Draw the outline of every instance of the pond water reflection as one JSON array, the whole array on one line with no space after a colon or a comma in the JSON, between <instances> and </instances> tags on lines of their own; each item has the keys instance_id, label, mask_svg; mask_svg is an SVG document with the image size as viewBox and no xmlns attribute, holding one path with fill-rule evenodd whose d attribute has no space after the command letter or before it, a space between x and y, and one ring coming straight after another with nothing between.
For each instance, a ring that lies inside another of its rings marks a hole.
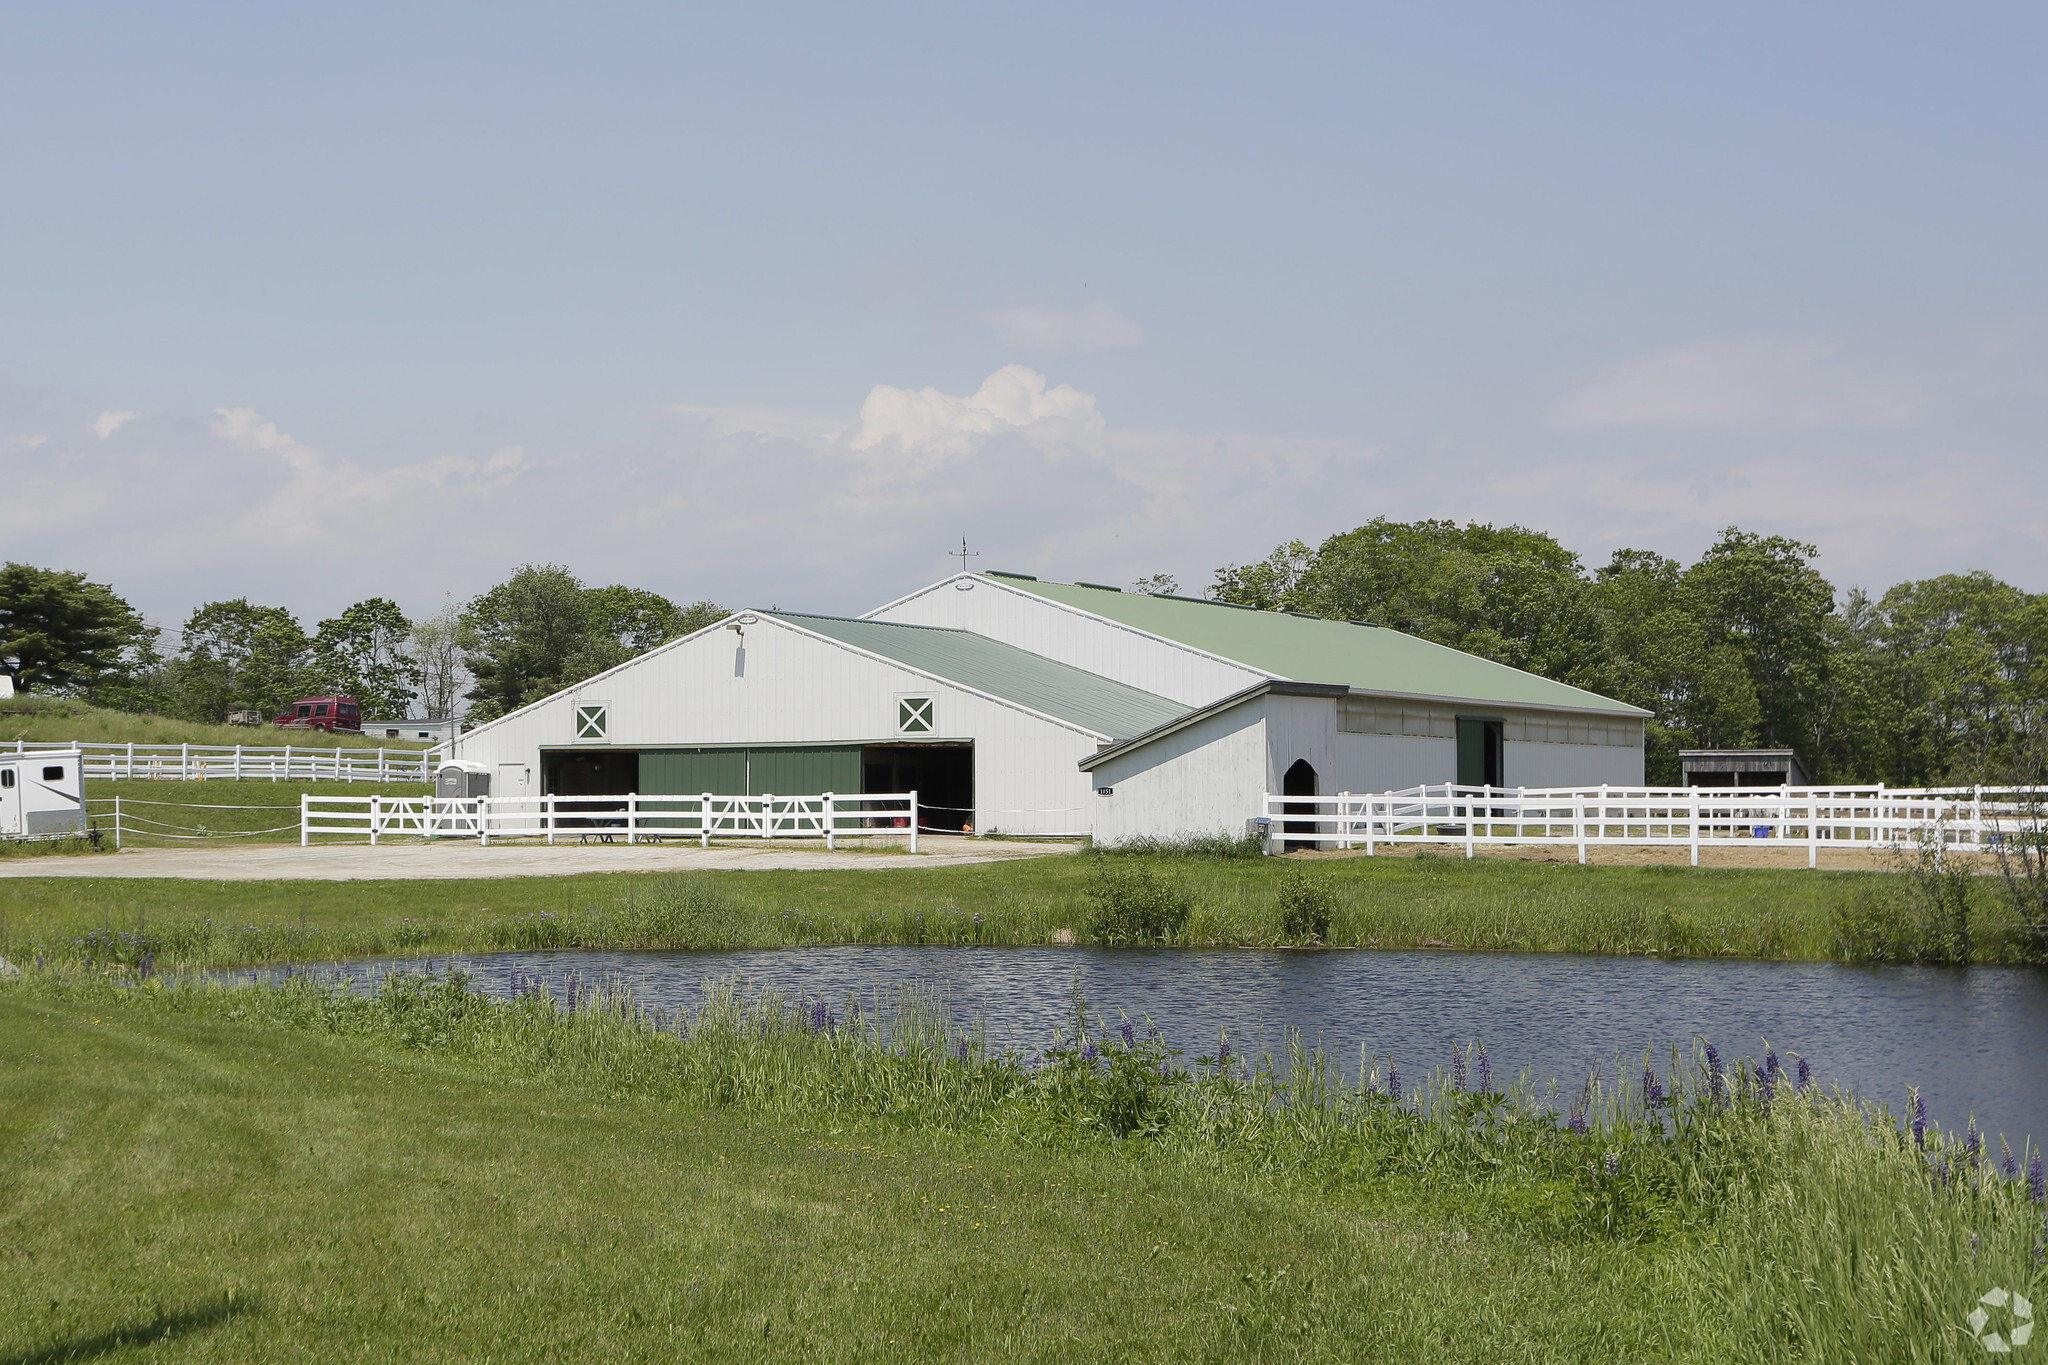
<instances>
[{"instance_id":1,"label":"pond water reflection","mask_svg":"<svg viewBox=\"0 0 2048 1365\"><path fill-rule=\"evenodd\" d=\"M1499 1077L1523 1070L1575 1085L1595 1066L1707 1037L1728 1057L1761 1054L1766 1040L1782 1054L1806 1056L1822 1083L1840 1083L1901 1110L1905 1086L1918 1084L1938 1122L1959 1127L1973 1110L1986 1131L2048 1139L2048 974L2034 969L1901 967L1438 952L838 946L714 952L532 951L434 959L472 973L474 989L505 995L516 972L548 980L559 994L573 973L590 983L617 979L646 1003L669 1009L697 1004L705 978L739 975L753 989L777 987L832 999L922 981L946 991L957 1018L984 1022L991 1045L1036 1051L1071 1014L1070 991L1078 984L1093 1013L1152 1017L1178 1047L1212 1051L1220 1030L1229 1030L1240 1053L1263 1042L1278 1048L1289 1026L1335 1050L1354 1072L1360 1046L1393 1057L1411 1077L1448 1064L1454 1044L1483 1037ZM405 959L346 964L359 977L421 964Z\"/></svg>"}]
</instances>

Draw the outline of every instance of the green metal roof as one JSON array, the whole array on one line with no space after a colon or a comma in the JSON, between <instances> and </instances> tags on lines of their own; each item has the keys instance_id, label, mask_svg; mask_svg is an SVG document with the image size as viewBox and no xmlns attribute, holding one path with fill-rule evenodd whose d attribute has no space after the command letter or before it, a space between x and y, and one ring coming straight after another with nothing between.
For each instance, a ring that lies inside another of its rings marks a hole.
<instances>
[{"instance_id":1,"label":"green metal roof","mask_svg":"<svg viewBox=\"0 0 2048 1365\"><path fill-rule=\"evenodd\" d=\"M1045 582L1020 576L993 573L992 580L1291 680L1344 683L1359 691L1629 715L1649 715L1637 707L1390 629L1178 597L1144 595L1085 585Z\"/></svg>"},{"instance_id":2,"label":"green metal roof","mask_svg":"<svg viewBox=\"0 0 2048 1365\"><path fill-rule=\"evenodd\" d=\"M1163 725L1188 709L1174 701L965 630L773 611L762 613L855 647L1077 725L1117 741Z\"/></svg>"}]
</instances>

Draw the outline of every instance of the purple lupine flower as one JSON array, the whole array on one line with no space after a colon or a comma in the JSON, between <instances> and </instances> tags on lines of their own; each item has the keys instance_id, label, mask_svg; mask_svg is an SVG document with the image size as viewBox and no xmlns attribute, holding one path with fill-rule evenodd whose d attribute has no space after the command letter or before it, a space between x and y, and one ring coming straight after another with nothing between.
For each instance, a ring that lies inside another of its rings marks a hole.
<instances>
[{"instance_id":1,"label":"purple lupine flower","mask_svg":"<svg viewBox=\"0 0 2048 1365\"><path fill-rule=\"evenodd\" d=\"M1568 1127L1571 1132L1582 1136L1586 1134L1588 1125L1585 1113L1578 1105L1573 1105L1570 1111L1568 1119Z\"/></svg>"},{"instance_id":2,"label":"purple lupine flower","mask_svg":"<svg viewBox=\"0 0 2048 1365\"><path fill-rule=\"evenodd\" d=\"M2037 1150L2032 1156L2028 1165L2028 1197L2037 1206L2048 1202L2048 1181L2044 1181L2043 1163L2041 1153Z\"/></svg>"},{"instance_id":3,"label":"purple lupine flower","mask_svg":"<svg viewBox=\"0 0 2048 1365\"><path fill-rule=\"evenodd\" d=\"M963 1037L957 1044L957 1057L960 1062L965 1063L970 1059L970 1050L968 1041Z\"/></svg>"},{"instance_id":4,"label":"purple lupine flower","mask_svg":"<svg viewBox=\"0 0 2048 1365\"><path fill-rule=\"evenodd\" d=\"M810 1030L815 1033L827 1032L831 1023L831 1013L822 995L814 1002L810 1014Z\"/></svg>"},{"instance_id":5,"label":"purple lupine flower","mask_svg":"<svg viewBox=\"0 0 2048 1365\"><path fill-rule=\"evenodd\" d=\"M2002 1134L2001 1141L2003 1156L2001 1167L2004 1177L2009 1180L2017 1178L2018 1172L2017 1164L2009 1145Z\"/></svg>"},{"instance_id":6,"label":"purple lupine flower","mask_svg":"<svg viewBox=\"0 0 2048 1365\"><path fill-rule=\"evenodd\" d=\"M1797 1066L1797 1088L1800 1093L1804 1093L1812 1083L1810 1063L1803 1056L1798 1059Z\"/></svg>"},{"instance_id":7,"label":"purple lupine flower","mask_svg":"<svg viewBox=\"0 0 2048 1365\"><path fill-rule=\"evenodd\" d=\"M1388 1074L1388 1093L1393 1102L1400 1103L1402 1099L1402 1083L1400 1071L1397 1065L1391 1065Z\"/></svg>"},{"instance_id":8,"label":"purple lupine flower","mask_svg":"<svg viewBox=\"0 0 2048 1365\"><path fill-rule=\"evenodd\" d=\"M1120 1032L1125 1048L1129 1049L1135 1047L1135 1028L1127 1019L1120 1025Z\"/></svg>"},{"instance_id":9,"label":"purple lupine flower","mask_svg":"<svg viewBox=\"0 0 2048 1365\"><path fill-rule=\"evenodd\" d=\"M1466 1066L1466 1058L1463 1050L1454 1047L1453 1083L1453 1089L1459 1093L1465 1092L1467 1083Z\"/></svg>"},{"instance_id":10,"label":"purple lupine flower","mask_svg":"<svg viewBox=\"0 0 2048 1365\"><path fill-rule=\"evenodd\" d=\"M1705 1054L1708 1070L1712 1076L1719 1077L1722 1071L1722 1064L1717 1048L1709 1041L1705 1046Z\"/></svg>"},{"instance_id":11,"label":"purple lupine flower","mask_svg":"<svg viewBox=\"0 0 2048 1365\"><path fill-rule=\"evenodd\" d=\"M1604 1160L1604 1171L1606 1178L1612 1180L1618 1178L1620 1171L1620 1159L1618 1153L1608 1152Z\"/></svg>"},{"instance_id":12,"label":"purple lupine flower","mask_svg":"<svg viewBox=\"0 0 2048 1365\"><path fill-rule=\"evenodd\" d=\"M1099 1051L1093 1039L1085 1040L1080 1053L1081 1059L1092 1066L1098 1059L1100 1055Z\"/></svg>"},{"instance_id":13,"label":"purple lupine flower","mask_svg":"<svg viewBox=\"0 0 2048 1365\"><path fill-rule=\"evenodd\" d=\"M1767 1045L1764 1072L1769 1081L1774 1083L1783 1070L1776 1052Z\"/></svg>"},{"instance_id":14,"label":"purple lupine flower","mask_svg":"<svg viewBox=\"0 0 2048 1365\"><path fill-rule=\"evenodd\" d=\"M1763 1105L1767 1110L1774 1097L1775 1090L1776 1074L1774 1067L1768 1066L1758 1070L1757 1076ZM1771 1062L1775 1063L1774 1057Z\"/></svg>"},{"instance_id":15,"label":"purple lupine flower","mask_svg":"<svg viewBox=\"0 0 2048 1365\"><path fill-rule=\"evenodd\" d=\"M1911 1097L1910 1106L1912 1114L1911 1130L1915 1146L1923 1148L1925 1144L1926 1110L1923 1099L1916 1090Z\"/></svg>"},{"instance_id":16,"label":"purple lupine flower","mask_svg":"<svg viewBox=\"0 0 2048 1365\"><path fill-rule=\"evenodd\" d=\"M1654 1105L1662 1103L1665 1097L1663 1087L1652 1068L1646 1065L1643 1075L1642 1093L1646 1105Z\"/></svg>"},{"instance_id":17,"label":"purple lupine flower","mask_svg":"<svg viewBox=\"0 0 2048 1365\"><path fill-rule=\"evenodd\" d=\"M1970 1114L1965 1141L1965 1150L1973 1165L1979 1157L1982 1147L1982 1137L1978 1130L1974 1114Z\"/></svg>"},{"instance_id":18,"label":"purple lupine flower","mask_svg":"<svg viewBox=\"0 0 2048 1365\"><path fill-rule=\"evenodd\" d=\"M1232 1054L1229 1039L1225 1035L1220 1042L1218 1052L1218 1064L1227 1064L1231 1059Z\"/></svg>"},{"instance_id":19,"label":"purple lupine flower","mask_svg":"<svg viewBox=\"0 0 2048 1365\"><path fill-rule=\"evenodd\" d=\"M1491 1093L1491 1067L1484 1043L1482 1038L1477 1044L1478 1056L1477 1069L1479 1090L1484 1093Z\"/></svg>"}]
</instances>

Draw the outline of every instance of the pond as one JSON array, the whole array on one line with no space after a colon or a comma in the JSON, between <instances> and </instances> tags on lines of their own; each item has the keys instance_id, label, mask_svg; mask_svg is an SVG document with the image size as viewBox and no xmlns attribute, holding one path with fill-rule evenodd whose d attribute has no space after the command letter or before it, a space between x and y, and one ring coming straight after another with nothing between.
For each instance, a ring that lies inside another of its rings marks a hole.
<instances>
[{"instance_id":1,"label":"pond","mask_svg":"<svg viewBox=\"0 0 2048 1365\"><path fill-rule=\"evenodd\" d=\"M1839 1083L1901 1111L1907 1084L1919 1085L1933 1119L1958 1128L1973 1111L1986 1132L2048 1137L2048 972L2022 968L1943 968L1439 952L839 946L710 952L521 950L433 960L471 972L473 989L506 995L516 974L545 979L559 995L571 977L623 983L644 1003L668 1010L699 1003L704 979L738 975L753 989L777 987L831 1000L922 981L946 992L957 1020L982 1022L991 1047L1036 1051L1071 1014L1070 992L1078 985L1092 1014L1152 1019L1192 1058L1228 1030L1240 1055L1265 1043L1278 1051L1290 1026L1334 1050L1354 1075L1361 1046L1396 1061L1412 1080L1449 1063L1454 1045L1483 1037L1498 1078L1523 1071L1575 1088L1596 1064L1608 1075L1617 1050L1629 1064L1654 1047L1661 1073L1671 1045L1706 1037L1727 1057L1761 1056L1766 1041L1783 1056L1804 1056L1823 1083ZM359 977L421 965L414 958L344 964ZM234 973L243 980L277 973Z\"/></svg>"}]
</instances>

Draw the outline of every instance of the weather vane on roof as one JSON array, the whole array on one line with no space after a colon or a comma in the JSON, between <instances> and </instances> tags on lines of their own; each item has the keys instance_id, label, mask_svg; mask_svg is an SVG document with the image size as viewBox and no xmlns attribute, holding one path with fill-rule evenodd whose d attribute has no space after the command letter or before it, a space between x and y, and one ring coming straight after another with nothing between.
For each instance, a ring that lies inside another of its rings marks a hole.
<instances>
[{"instance_id":1,"label":"weather vane on roof","mask_svg":"<svg viewBox=\"0 0 2048 1365\"><path fill-rule=\"evenodd\" d=\"M966 572L968 559L974 557L980 557L980 552L969 551L967 539L963 536L960 550L947 552L952 557L959 557L962 561L962 572Z\"/></svg>"}]
</instances>

